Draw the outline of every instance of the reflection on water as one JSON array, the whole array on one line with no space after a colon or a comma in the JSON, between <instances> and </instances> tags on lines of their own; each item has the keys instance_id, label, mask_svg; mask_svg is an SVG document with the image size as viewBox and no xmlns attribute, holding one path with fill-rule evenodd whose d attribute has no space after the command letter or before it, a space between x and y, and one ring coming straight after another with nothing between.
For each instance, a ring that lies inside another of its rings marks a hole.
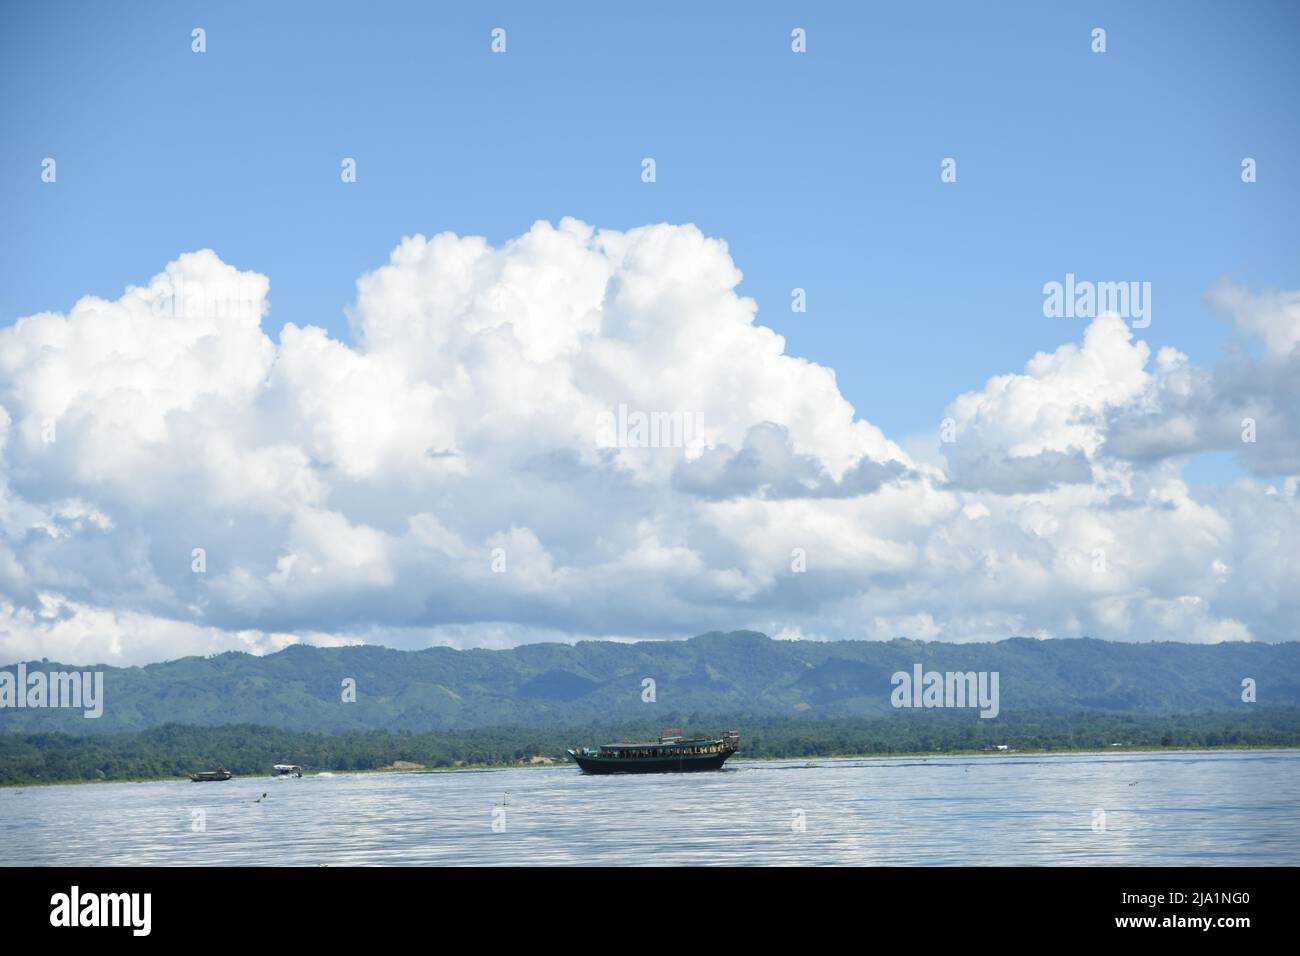
<instances>
[{"instance_id":1,"label":"reflection on water","mask_svg":"<svg viewBox=\"0 0 1300 956\"><path fill-rule=\"evenodd\" d=\"M240 778L224 783L101 784L0 790L0 864L99 865L164 864L404 864L879 864L894 865L1085 864L1184 865L1300 864L1300 751L855 759L771 762L734 760L720 773L588 777L571 766L474 772L310 776L295 778Z\"/></svg>"}]
</instances>

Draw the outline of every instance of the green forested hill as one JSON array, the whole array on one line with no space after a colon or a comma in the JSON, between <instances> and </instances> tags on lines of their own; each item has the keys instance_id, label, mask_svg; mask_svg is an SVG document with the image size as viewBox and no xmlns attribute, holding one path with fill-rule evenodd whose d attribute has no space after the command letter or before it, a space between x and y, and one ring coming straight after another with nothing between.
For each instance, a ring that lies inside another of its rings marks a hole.
<instances>
[{"instance_id":1,"label":"green forested hill","mask_svg":"<svg viewBox=\"0 0 1300 956\"><path fill-rule=\"evenodd\" d=\"M1300 705L1300 643L1195 645L1174 643L1114 643L1088 639L1042 641L1019 638L983 644L776 641L754 632L712 633L686 641L530 645L509 650L392 650L374 646L331 648L296 646L266 657L235 653L126 668L28 661L28 670L104 670L106 706L102 718L88 721L78 711L0 709L0 733L107 733L139 730L171 723L201 726L248 724L319 734L376 729L418 732L504 726L547 728L698 717L726 714L738 719L879 717L892 714L890 675L919 663L928 671L999 671L1001 715L1073 712L1163 715ZM1241 681L1248 676L1258 682L1258 706L1241 702ZM356 680L357 702L342 702L343 679ZM642 680L655 680L656 702L642 702Z\"/></svg>"}]
</instances>

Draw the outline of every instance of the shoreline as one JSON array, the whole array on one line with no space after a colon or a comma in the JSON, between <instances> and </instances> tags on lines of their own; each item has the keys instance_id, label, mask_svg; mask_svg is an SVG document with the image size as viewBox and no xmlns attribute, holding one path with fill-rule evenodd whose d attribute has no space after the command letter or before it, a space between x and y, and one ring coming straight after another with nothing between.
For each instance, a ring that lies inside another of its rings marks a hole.
<instances>
[{"instance_id":1,"label":"shoreline","mask_svg":"<svg viewBox=\"0 0 1300 956\"><path fill-rule=\"evenodd\" d=\"M1099 748L1017 749L1003 751L977 750L961 750L873 753L841 753L806 756L736 756L730 763L761 763L803 761L809 763L834 760L865 759L879 760L948 757L992 757L1070 755L1101 755L1121 753L1214 753L1228 751L1300 751L1300 747L1285 744L1275 745L1233 745L1220 746L1168 747L1157 745L1141 745ZM439 773L485 772L505 770L576 769L576 764L568 760L557 760L552 763L490 763L445 767L400 768L388 767L359 770L304 770L304 777L328 775L340 776L388 774L411 775ZM0 784L0 791L7 790L17 791L41 787L170 782L193 782L182 776L149 777L94 780L66 780ZM277 779L268 773L235 775L234 779L253 779L269 780Z\"/></svg>"}]
</instances>

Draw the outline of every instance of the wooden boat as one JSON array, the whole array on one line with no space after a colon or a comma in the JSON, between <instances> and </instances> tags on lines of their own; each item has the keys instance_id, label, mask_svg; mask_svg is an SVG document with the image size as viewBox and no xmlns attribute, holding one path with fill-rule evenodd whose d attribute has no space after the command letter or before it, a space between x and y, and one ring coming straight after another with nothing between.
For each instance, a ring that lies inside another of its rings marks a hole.
<instances>
[{"instance_id":1,"label":"wooden boat","mask_svg":"<svg viewBox=\"0 0 1300 956\"><path fill-rule=\"evenodd\" d=\"M612 743L593 749L584 747L567 751L584 773L593 774L687 772L721 769L726 760L739 750L740 744L739 732L727 732L718 737L689 738L682 735L680 729L664 730L657 741Z\"/></svg>"},{"instance_id":2,"label":"wooden boat","mask_svg":"<svg viewBox=\"0 0 1300 956\"><path fill-rule=\"evenodd\" d=\"M190 778L192 782L212 782L229 780L233 777L232 773L219 766L216 770L204 772L191 773Z\"/></svg>"}]
</instances>

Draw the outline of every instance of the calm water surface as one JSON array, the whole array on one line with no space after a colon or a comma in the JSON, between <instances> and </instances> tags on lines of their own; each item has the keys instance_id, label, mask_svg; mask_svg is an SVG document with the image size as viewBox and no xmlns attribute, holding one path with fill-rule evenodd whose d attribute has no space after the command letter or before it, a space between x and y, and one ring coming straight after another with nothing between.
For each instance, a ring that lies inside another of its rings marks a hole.
<instances>
[{"instance_id":1,"label":"calm water surface","mask_svg":"<svg viewBox=\"0 0 1300 956\"><path fill-rule=\"evenodd\" d=\"M865 864L907 865L1074 864L1183 865L1300 864L1300 752L1240 752L857 759L731 762L723 773L584 777L571 766L474 772L312 776L299 779L243 778L216 784L169 782L0 789L0 864L84 865L181 864L409 865L424 864ZM1105 810L1104 830L1094 829L1094 810ZM195 833L196 811L202 811L207 829Z\"/></svg>"}]
</instances>

